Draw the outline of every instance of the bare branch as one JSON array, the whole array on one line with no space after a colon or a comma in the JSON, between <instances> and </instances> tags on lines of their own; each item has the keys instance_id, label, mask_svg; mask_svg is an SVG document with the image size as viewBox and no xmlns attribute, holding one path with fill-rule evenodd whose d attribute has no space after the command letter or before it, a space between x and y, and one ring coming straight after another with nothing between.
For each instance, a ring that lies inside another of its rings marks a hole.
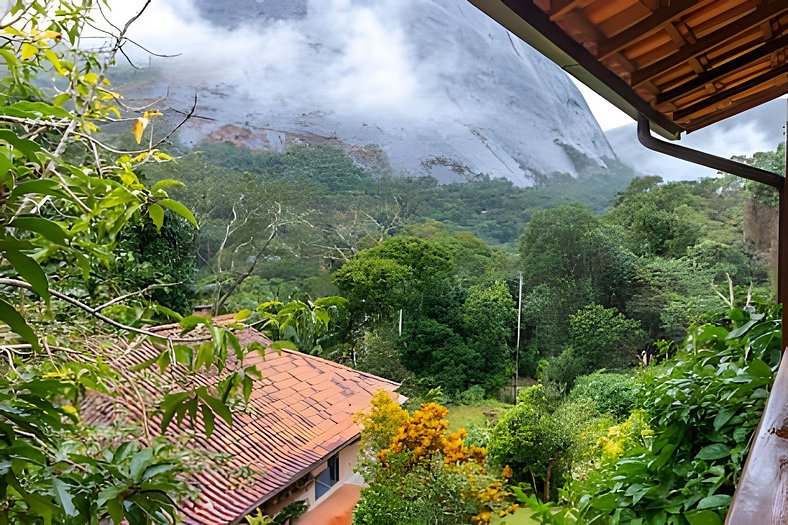
<instances>
[{"instance_id":1,"label":"bare branch","mask_svg":"<svg viewBox=\"0 0 788 525\"><path fill-rule=\"evenodd\" d=\"M183 283L178 283L156 284L149 285L144 289L126 294L113 299L95 308L96 311L100 311L119 303L131 297L143 295L152 290L173 287Z\"/></svg>"},{"instance_id":2,"label":"bare branch","mask_svg":"<svg viewBox=\"0 0 788 525\"><path fill-rule=\"evenodd\" d=\"M189 343L210 340L210 336L191 338L185 338L165 336L143 329L133 327L116 321L100 313L100 311L70 296L61 293L55 290L50 290L51 295L81 309L96 318L112 326L121 330L142 335L156 339L169 341L175 343ZM17 279L0 278L0 286L3 285L32 290L32 286L28 283Z\"/></svg>"}]
</instances>

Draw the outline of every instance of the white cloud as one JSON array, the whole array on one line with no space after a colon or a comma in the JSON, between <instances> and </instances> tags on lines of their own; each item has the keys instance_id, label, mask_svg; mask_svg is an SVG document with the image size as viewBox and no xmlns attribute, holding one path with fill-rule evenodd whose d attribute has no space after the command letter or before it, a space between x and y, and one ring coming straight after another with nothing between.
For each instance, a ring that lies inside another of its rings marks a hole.
<instances>
[{"instance_id":1,"label":"white cloud","mask_svg":"<svg viewBox=\"0 0 788 525\"><path fill-rule=\"evenodd\" d=\"M323 107L336 111L361 115L385 114L396 111L400 117L411 113L415 116L429 111L439 114L443 105L432 104L431 88L435 85L434 72L421 69L397 15L409 2L389 0L376 0L373 5L347 0L312 0L306 18L274 21L255 19L232 29L213 24L201 17L189 0L155 0L130 31L130 37L156 53L181 55L177 59L152 60L164 69L171 81L182 84L184 79L193 87L233 86L235 95L243 97L261 110L273 103L293 104L296 98L304 106ZM143 0L113 0L112 21L121 24L139 10ZM131 55L145 65L149 56L137 49Z\"/></svg>"}]
</instances>

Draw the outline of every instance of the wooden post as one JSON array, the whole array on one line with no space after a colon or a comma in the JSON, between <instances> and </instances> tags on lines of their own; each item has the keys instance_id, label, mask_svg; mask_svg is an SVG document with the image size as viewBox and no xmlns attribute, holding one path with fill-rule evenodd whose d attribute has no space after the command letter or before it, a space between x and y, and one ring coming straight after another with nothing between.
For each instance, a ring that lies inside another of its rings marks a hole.
<instances>
[{"instance_id":1,"label":"wooden post","mask_svg":"<svg viewBox=\"0 0 788 525\"><path fill-rule=\"evenodd\" d=\"M786 275L785 266L788 262L788 218L786 215L788 208L786 205L786 190L784 187L779 196L778 245L777 280L778 282L778 300L782 305L782 348L784 353L788 344L788 307L788 275Z\"/></svg>"},{"instance_id":2,"label":"wooden post","mask_svg":"<svg viewBox=\"0 0 788 525\"><path fill-rule=\"evenodd\" d=\"M777 270L778 292L778 300L782 305L782 349L784 353L788 344L788 303L788 270L786 266L788 263L788 202L785 201L788 199L788 111L786 117L786 126L784 135L785 145L785 157L784 161L786 166L784 177L783 186L780 191L779 202L778 239L778 257Z\"/></svg>"}]
</instances>

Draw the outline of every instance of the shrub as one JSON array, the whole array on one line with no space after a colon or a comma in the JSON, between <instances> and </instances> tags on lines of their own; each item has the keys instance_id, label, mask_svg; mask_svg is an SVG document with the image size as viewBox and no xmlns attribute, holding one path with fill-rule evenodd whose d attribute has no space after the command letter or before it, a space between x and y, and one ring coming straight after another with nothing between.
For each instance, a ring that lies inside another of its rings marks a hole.
<instances>
[{"instance_id":1,"label":"shrub","mask_svg":"<svg viewBox=\"0 0 788 525\"><path fill-rule=\"evenodd\" d=\"M692 327L686 341L674 357L638 378L642 408L650 417L648 423L652 432L644 433L636 415L620 425L611 428L593 469L586 479L575 479L566 490L563 510L553 513L540 513L541 523L605 523L615 521L622 523L722 523L750 446L751 435L758 425L780 356L780 324L779 307L770 306L765 314L734 308L721 324L705 324Z\"/></svg>"},{"instance_id":2,"label":"shrub","mask_svg":"<svg viewBox=\"0 0 788 525\"><path fill-rule=\"evenodd\" d=\"M486 393L483 387L479 385L474 385L462 392L461 392L457 398L460 404L470 405L477 404L485 400L486 396Z\"/></svg>"},{"instance_id":3,"label":"shrub","mask_svg":"<svg viewBox=\"0 0 788 525\"><path fill-rule=\"evenodd\" d=\"M609 413L618 420L626 418L634 406L635 398L635 386L631 377L627 374L599 371L588 375L579 377L569 395L569 400L587 400L593 402L597 411L601 414Z\"/></svg>"},{"instance_id":4,"label":"shrub","mask_svg":"<svg viewBox=\"0 0 788 525\"><path fill-rule=\"evenodd\" d=\"M361 499L354 512L354 525L376 525L401 524L423 525L490 524L493 514L504 516L518 508L509 504L510 493L506 486L506 480L497 478L487 472L487 451L479 447L466 445L464 440L467 433L463 430L447 435L448 422L445 417L449 410L435 403L426 403L401 425L387 448L379 451L373 459L369 454L363 454L359 470L370 487L362 491ZM374 410L368 417L375 419L377 415Z\"/></svg>"}]
</instances>

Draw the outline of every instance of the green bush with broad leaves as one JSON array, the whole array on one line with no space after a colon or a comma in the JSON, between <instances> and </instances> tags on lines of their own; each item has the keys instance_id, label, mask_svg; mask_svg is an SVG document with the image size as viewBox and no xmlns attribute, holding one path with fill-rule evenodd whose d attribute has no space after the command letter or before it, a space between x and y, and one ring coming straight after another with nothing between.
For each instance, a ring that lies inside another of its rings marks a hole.
<instances>
[{"instance_id":1,"label":"green bush with broad leaves","mask_svg":"<svg viewBox=\"0 0 788 525\"><path fill-rule=\"evenodd\" d=\"M639 405L648 415L651 432L619 456L599 459L586 478L570 481L562 492L561 508L558 512L548 503L541 503L534 496L521 493L521 500L529 505L541 523L564 524L596 523L722 525L751 443L751 437L761 417L780 357L781 324L779 306L769 305L760 308L730 309L726 318L714 323L700 324L691 328L685 343L675 356L639 376Z\"/></svg>"},{"instance_id":2,"label":"green bush with broad leaves","mask_svg":"<svg viewBox=\"0 0 788 525\"><path fill-rule=\"evenodd\" d=\"M136 525L177 523L176 503L187 495L186 465L198 464L195 450L181 451L155 437L172 421L195 420L199 412L204 424L194 431L211 435L216 416L232 424L231 405L235 396L248 398L257 370L239 365L248 349L242 347L230 327L217 327L205 318L182 317L169 309L151 306L142 290L90 286L90 282L110 278L118 268L119 244L128 228L148 222L161 231L167 210L197 227L193 214L166 191L180 182L163 180L147 188L138 175L143 165L172 160L157 148L167 139L154 137L154 123L160 112L129 109L106 77L117 53L129 42L125 35L132 22L109 30L102 53L87 51L79 35L107 5L89 0L21 1L5 2L0 10L0 229L0 351L0 524L95 524L108 522ZM113 396L135 380L130 370L112 367L124 339L138 343L147 338L161 353L143 366L148 374L160 374L176 363L189 372L172 377L166 391L141 401L145 412L162 416L161 429L150 429L146 419L137 425L89 426L79 412L87 391ZM123 153L97 139L101 125L124 126L142 147ZM145 329L146 320L165 314L181 322L182 333L167 337ZM193 372L218 370L221 383L210 386L191 383Z\"/></svg>"}]
</instances>

